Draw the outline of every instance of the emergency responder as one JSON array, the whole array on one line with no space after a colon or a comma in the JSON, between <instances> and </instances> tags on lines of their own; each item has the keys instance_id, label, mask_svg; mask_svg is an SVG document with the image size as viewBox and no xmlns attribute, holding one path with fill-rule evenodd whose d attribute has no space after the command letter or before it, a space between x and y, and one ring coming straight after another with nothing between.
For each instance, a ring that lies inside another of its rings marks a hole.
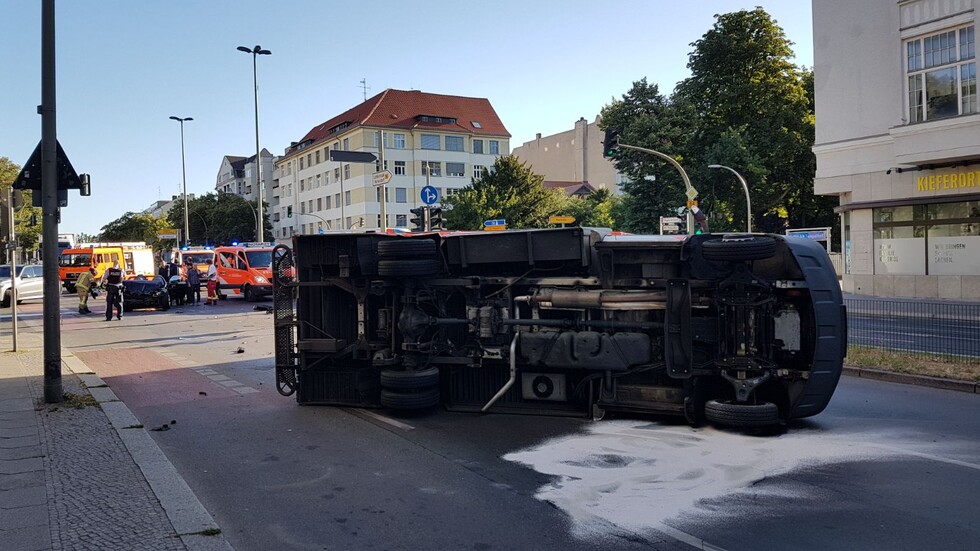
<instances>
[{"instance_id":1,"label":"emergency responder","mask_svg":"<svg viewBox=\"0 0 980 551\"><path fill-rule=\"evenodd\" d=\"M79 314L87 314L91 312L87 306L87 302L91 289L95 285L94 276L96 272L96 267L90 267L89 270L81 273L75 284L77 293L79 298Z\"/></svg>"},{"instance_id":2,"label":"emergency responder","mask_svg":"<svg viewBox=\"0 0 980 551\"><path fill-rule=\"evenodd\" d=\"M200 274L191 260L188 260L186 264L186 279L188 283L188 293L186 302L189 304L199 304L201 296L200 289Z\"/></svg>"},{"instance_id":3,"label":"emergency responder","mask_svg":"<svg viewBox=\"0 0 980 551\"><path fill-rule=\"evenodd\" d=\"M121 321L123 310L123 287L122 283L124 272L119 266L119 262L114 260L113 267L106 270L102 279L102 285L107 289L106 308L106 322L112 319L113 306L117 309L116 319Z\"/></svg>"},{"instance_id":4,"label":"emergency responder","mask_svg":"<svg viewBox=\"0 0 980 551\"><path fill-rule=\"evenodd\" d=\"M207 298L206 305L218 305L217 285L218 283L217 270L213 260L209 258L207 261L208 267L206 276L207 286Z\"/></svg>"}]
</instances>

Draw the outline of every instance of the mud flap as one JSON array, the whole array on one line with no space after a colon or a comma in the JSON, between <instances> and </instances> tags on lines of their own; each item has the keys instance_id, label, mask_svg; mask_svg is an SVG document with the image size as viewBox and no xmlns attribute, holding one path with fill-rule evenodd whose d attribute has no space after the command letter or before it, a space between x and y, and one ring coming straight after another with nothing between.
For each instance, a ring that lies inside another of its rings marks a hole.
<instances>
[{"instance_id":1,"label":"mud flap","mask_svg":"<svg viewBox=\"0 0 980 551\"><path fill-rule=\"evenodd\" d=\"M681 379L689 378L692 373L693 351L691 323L691 296L689 282L685 279L672 279L667 282L665 321L665 361L668 373L672 378Z\"/></svg>"},{"instance_id":2,"label":"mud flap","mask_svg":"<svg viewBox=\"0 0 980 551\"><path fill-rule=\"evenodd\" d=\"M275 372L277 389L283 396L289 396L296 391L298 384L295 347L295 320L293 298L293 283L295 275L295 269L291 250L283 245L277 245L273 250L272 274L273 278L273 308L275 344Z\"/></svg>"}]
</instances>

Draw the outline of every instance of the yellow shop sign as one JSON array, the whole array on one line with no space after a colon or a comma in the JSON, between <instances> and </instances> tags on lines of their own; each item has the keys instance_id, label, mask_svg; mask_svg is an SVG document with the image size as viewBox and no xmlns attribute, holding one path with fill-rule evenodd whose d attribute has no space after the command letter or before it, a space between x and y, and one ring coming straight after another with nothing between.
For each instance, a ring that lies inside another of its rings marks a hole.
<instances>
[{"instance_id":1,"label":"yellow shop sign","mask_svg":"<svg viewBox=\"0 0 980 551\"><path fill-rule=\"evenodd\" d=\"M917 192L975 188L980 186L980 171L962 171L960 172L951 172L927 176L919 176L917 179Z\"/></svg>"}]
</instances>

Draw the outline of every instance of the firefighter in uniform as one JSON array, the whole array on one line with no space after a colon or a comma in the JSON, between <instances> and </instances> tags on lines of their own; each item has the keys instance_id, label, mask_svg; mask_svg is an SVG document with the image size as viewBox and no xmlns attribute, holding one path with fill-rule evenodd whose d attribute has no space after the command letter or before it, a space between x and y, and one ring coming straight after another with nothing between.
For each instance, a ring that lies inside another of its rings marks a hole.
<instances>
[{"instance_id":1,"label":"firefighter in uniform","mask_svg":"<svg viewBox=\"0 0 980 551\"><path fill-rule=\"evenodd\" d=\"M91 312L87 306L87 302L91 287L93 287L95 282L94 277L96 270L94 267L90 267L88 271L82 272L76 282L76 288L79 299L79 314L87 314Z\"/></svg>"},{"instance_id":2,"label":"firefighter in uniform","mask_svg":"<svg viewBox=\"0 0 980 551\"><path fill-rule=\"evenodd\" d=\"M110 321L112 317L113 307L117 309L116 319L121 321L123 310L123 290L122 283L124 272L119 266L119 262L115 261L112 268L107 269L104 274L102 280L102 284L107 290L106 321Z\"/></svg>"}]
</instances>

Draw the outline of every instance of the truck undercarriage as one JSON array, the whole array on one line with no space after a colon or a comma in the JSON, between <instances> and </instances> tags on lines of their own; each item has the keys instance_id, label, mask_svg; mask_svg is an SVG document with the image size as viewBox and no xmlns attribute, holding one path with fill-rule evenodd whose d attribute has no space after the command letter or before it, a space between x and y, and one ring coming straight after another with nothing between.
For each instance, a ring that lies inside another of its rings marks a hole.
<instances>
[{"instance_id":1,"label":"truck undercarriage","mask_svg":"<svg viewBox=\"0 0 980 551\"><path fill-rule=\"evenodd\" d=\"M296 393L298 403L412 409L444 405L448 410L598 416L605 411L682 415L692 424L704 420L736 427L766 426L819 413L827 405L839 378L846 349L846 318L836 275L824 250L814 242L759 234L672 236L614 235L606 229L566 228L499 232L397 235L366 233L295 236L292 248L277 246L273 261L277 383L282 394Z\"/></svg>"}]
</instances>

